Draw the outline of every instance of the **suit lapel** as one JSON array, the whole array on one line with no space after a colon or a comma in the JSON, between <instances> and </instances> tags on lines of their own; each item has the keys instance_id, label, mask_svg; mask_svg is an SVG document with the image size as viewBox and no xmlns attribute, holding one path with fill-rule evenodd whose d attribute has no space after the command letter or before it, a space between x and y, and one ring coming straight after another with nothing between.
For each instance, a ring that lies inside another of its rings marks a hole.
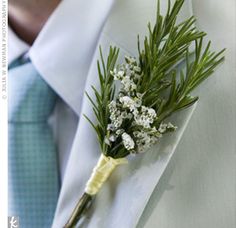
<instances>
[{"instance_id":1,"label":"suit lapel","mask_svg":"<svg viewBox=\"0 0 236 228\"><path fill-rule=\"evenodd\" d=\"M120 167L113 173L96 198L93 206L83 222L84 227L94 228L95 227L131 228L135 227L144 209L153 190L158 182L170 159L181 137L194 109L193 108L175 117L174 121L179 127L177 132L167 137L159 143L159 145L144 155L129 158L130 162L129 165ZM53 228L62 227L66 222L84 190L85 185L100 154L96 136L93 130L85 118L81 116L68 162L54 219ZM150 20L154 20L155 14L155 1L148 0L148 1L135 0L127 1L121 0L117 2L112 10L98 43L102 48L104 53L107 53L109 46L113 44L121 48L120 56L131 53L136 55L136 48L135 41L137 33L144 34L147 20L147 15L154 15ZM96 62L99 58L98 45L97 46L86 79L85 90L92 96L91 84L98 88L98 82ZM87 98L83 97L80 112L94 119L93 113L89 102ZM143 18L139 17L139 11ZM129 19L129 23L123 24Z\"/></svg>"}]
</instances>

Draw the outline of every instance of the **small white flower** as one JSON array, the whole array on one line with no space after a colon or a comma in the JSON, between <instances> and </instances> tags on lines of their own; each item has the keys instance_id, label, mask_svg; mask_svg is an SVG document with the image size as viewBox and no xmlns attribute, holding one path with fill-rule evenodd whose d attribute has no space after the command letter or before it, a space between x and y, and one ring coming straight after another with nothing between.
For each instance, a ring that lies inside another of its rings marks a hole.
<instances>
[{"instance_id":1,"label":"small white flower","mask_svg":"<svg viewBox=\"0 0 236 228\"><path fill-rule=\"evenodd\" d=\"M176 130L177 128L177 126L175 126L171 123L170 122L167 124L167 128L172 130Z\"/></svg>"},{"instance_id":2,"label":"small white flower","mask_svg":"<svg viewBox=\"0 0 236 228\"><path fill-rule=\"evenodd\" d=\"M125 112L121 112L121 117L125 119L125 117L126 119L128 115L127 111L123 111Z\"/></svg>"},{"instance_id":3,"label":"small white flower","mask_svg":"<svg viewBox=\"0 0 236 228\"><path fill-rule=\"evenodd\" d=\"M143 116L137 116L139 117L135 117L135 121L137 125L143 126L145 128L150 128L150 121L148 119L141 117Z\"/></svg>"},{"instance_id":4,"label":"small white flower","mask_svg":"<svg viewBox=\"0 0 236 228\"><path fill-rule=\"evenodd\" d=\"M139 111L136 109L135 108L132 112L135 118L137 118L139 114Z\"/></svg>"},{"instance_id":5,"label":"small white flower","mask_svg":"<svg viewBox=\"0 0 236 228\"><path fill-rule=\"evenodd\" d=\"M141 112L146 115L150 118L154 120L155 117L156 119L156 111L154 109L145 107L146 106L142 106L141 108Z\"/></svg>"},{"instance_id":6,"label":"small white flower","mask_svg":"<svg viewBox=\"0 0 236 228\"><path fill-rule=\"evenodd\" d=\"M124 129L119 129L116 131L116 135L118 135L118 136L124 133Z\"/></svg>"},{"instance_id":7,"label":"small white flower","mask_svg":"<svg viewBox=\"0 0 236 228\"><path fill-rule=\"evenodd\" d=\"M122 70L120 70L115 74L114 75L114 79L117 80L122 80L125 74L126 73Z\"/></svg>"},{"instance_id":8,"label":"small white flower","mask_svg":"<svg viewBox=\"0 0 236 228\"><path fill-rule=\"evenodd\" d=\"M113 77L117 72L117 69L116 68L112 71L111 69L110 73Z\"/></svg>"},{"instance_id":9,"label":"small white flower","mask_svg":"<svg viewBox=\"0 0 236 228\"><path fill-rule=\"evenodd\" d=\"M133 117L132 113L128 113L127 117L125 118L128 119L132 119Z\"/></svg>"},{"instance_id":10,"label":"small white flower","mask_svg":"<svg viewBox=\"0 0 236 228\"><path fill-rule=\"evenodd\" d=\"M167 124L165 123L161 123L158 129L159 132L161 133L165 133L167 128Z\"/></svg>"},{"instance_id":11,"label":"small white flower","mask_svg":"<svg viewBox=\"0 0 236 228\"><path fill-rule=\"evenodd\" d=\"M153 135L157 138L161 138L162 136L162 134L155 128L157 127L152 127L154 128L151 128L149 132L151 132L149 133Z\"/></svg>"},{"instance_id":12,"label":"small white flower","mask_svg":"<svg viewBox=\"0 0 236 228\"><path fill-rule=\"evenodd\" d=\"M156 117L156 113L154 109L143 106L141 107L141 111L139 114L137 111L134 113L134 117L136 124L145 127L143 128L148 128L152 127L149 125L152 124L154 121Z\"/></svg>"},{"instance_id":13,"label":"small white flower","mask_svg":"<svg viewBox=\"0 0 236 228\"><path fill-rule=\"evenodd\" d=\"M122 139L124 146L127 150L130 150L134 149L135 144L133 140L129 134L125 133L122 134Z\"/></svg>"},{"instance_id":14,"label":"small white flower","mask_svg":"<svg viewBox=\"0 0 236 228\"><path fill-rule=\"evenodd\" d=\"M141 153L146 151L153 145L157 142L160 137L161 139L162 134L159 132L157 130L154 126L153 128L143 129L138 131L134 131L133 133L134 137L137 147L137 153Z\"/></svg>"},{"instance_id":15,"label":"small white flower","mask_svg":"<svg viewBox=\"0 0 236 228\"><path fill-rule=\"evenodd\" d=\"M116 138L116 135L112 134L109 138L109 139L111 142L115 142Z\"/></svg>"},{"instance_id":16,"label":"small white flower","mask_svg":"<svg viewBox=\"0 0 236 228\"><path fill-rule=\"evenodd\" d=\"M136 59L133 57L129 56L125 56L125 59L128 64L132 64L132 65L136 64Z\"/></svg>"},{"instance_id":17,"label":"small white flower","mask_svg":"<svg viewBox=\"0 0 236 228\"><path fill-rule=\"evenodd\" d=\"M158 131L163 134L164 133L169 130L169 131L173 131L177 129L177 126L175 126L171 123L169 122L168 124L164 123L161 123L159 127Z\"/></svg>"},{"instance_id":18,"label":"small white flower","mask_svg":"<svg viewBox=\"0 0 236 228\"><path fill-rule=\"evenodd\" d=\"M109 110L111 113L117 110L116 104L117 105L115 101L111 101L108 106Z\"/></svg>"},{"instance_id":19,"label":"small white flower","mask_svg":"<svg viewBox=\"0 0 236 228\"><path fill-rule=\"evenodd\" d=\"M114 131L116 129L114 125L115 124L108 124L107 129L107 130Z\"/></svg>"},{"instance_id":20,"label":"small white flower","mask_svg":"<svg viewBox=\"0 0 236 228\"><path fill-rule=\"evenodd\" d=\"M122 86L123 84L123 89L127 92L133 91L136 90L137 86L136 85L132 79L129 78L131 77L127 75L121 80Z\"/></svg>"},{"instance_id":21,"label":"small white flower","mask_svg":"<svg viewBox=\"0 0 236 228\"><path fill-rule=\"evenodd\" d=\"M141 107L142 103L142 101L139 97L135 97L134 100L136 104L136 107Z\"/></svg>"},{"instance_id":22,"label":"small white flower","mask_svg":"<svg viewBox=\"0 0 236 228\"><path fill-rule=\"evenodd\" d=\"M137 66L136 66L132 69L136 72L134 73L140 73L141 72L141 68Z\"/></svg>"},{"instance_id":23,"label":"small white flower","mask_svg":"<svg viewBox=\"0 0 236 228\"><path fill-rule=\"evenodd\" d=\"M120 97L119 100L123 106L125 108L129 108L131 111L135 109L136 108L136 104L134 100L128 96L122 96L124 97Z\"/></svg>"},{"instance_id":24,"label":"small white flower","mask_svg":"<svg viewBox=\"0 0 236 228\"><path fill-rule=\"evenodd\" d=\"M121 117L120 116L116 118L113 122L113 123L115 127L115 128L119 128L122 124L123 121Z\"/></svg>"}]
</instances>

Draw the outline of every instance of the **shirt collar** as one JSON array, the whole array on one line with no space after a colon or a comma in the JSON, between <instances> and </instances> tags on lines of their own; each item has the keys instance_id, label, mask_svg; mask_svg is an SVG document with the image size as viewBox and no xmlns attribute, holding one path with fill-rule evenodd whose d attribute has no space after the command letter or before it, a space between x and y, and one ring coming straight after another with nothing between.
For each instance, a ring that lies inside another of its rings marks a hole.
<instances>
[{"instance_id":1,"label":"shirt collar","mask_svg":"<svg viewBox=\"0 0 236 228\"><path fill-rule=\"evenodd\" d=\"M8 49L8 64L9 64L14 60L23 54L27 52L30 48L30 46L25 42L18 37L10 27L8 27L8 44L9 42Z\"/></svg>"},{"instance_id":2,"label":"shirt collar","mask_svg":"<svg viewBox=\"0 0 236 228\"><path fill-rule=\"evenodd\" d=\"M41 75L47 82L78 115L80 112L85 84L90 66L101 32L114 0L102 0L98 1L92 0L63 0L51 16L40 33L29 52L30 57L33 63Z\"/></svg>"}]
</instances>

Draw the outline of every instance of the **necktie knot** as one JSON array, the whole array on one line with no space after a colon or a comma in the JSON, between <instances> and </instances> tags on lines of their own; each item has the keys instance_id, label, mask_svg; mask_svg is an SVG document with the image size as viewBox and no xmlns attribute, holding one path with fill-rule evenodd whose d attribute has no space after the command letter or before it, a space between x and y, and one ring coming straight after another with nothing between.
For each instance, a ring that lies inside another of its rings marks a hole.
<instances>
[{"instance_id":1,"label":"necktie knot","mask_svg":"<svg viewBox=\"0 0 236 228\"><path fill-rule=\"evenodd\" d=\"M37 122L46 121L51 113L54 107L55 102L57 97L55 93L47 84L41 77L30 61L22 64L22 60L19 58L13 66L9 71L9 122Z\"/></svg>"}]
</instances>

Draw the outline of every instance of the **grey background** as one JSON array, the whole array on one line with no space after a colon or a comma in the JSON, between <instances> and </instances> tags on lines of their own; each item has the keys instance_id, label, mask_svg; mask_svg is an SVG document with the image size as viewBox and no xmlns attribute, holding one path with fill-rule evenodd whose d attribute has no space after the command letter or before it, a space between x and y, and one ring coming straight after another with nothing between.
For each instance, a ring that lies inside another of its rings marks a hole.
<instances>
[{"instance_id":1,"label":"grey background","mask_svg":"<svg viewBox=\"0 0 236 228\"><path fill-rule=\"evenodd\" d=\"M193 13L198 19L197 27L208 32L208 37L213 41L214 47L217 50L223 47L227 48L225 63L217 71L214 76L203 85L197 92L201 99L176 151L165 172L157 186L140 220L138 227L152 228L156 227L163 228L232 228L236 227L236 211L235 213L236 203L235 197L236 189L236 171L235 167L236 161L235 147L236 125L235 127L236 109L235 95L236 87L236 49L235 45L236 37L236 17L236 0L192 0L193 4Z\"/></svg>"}]
</instances>

